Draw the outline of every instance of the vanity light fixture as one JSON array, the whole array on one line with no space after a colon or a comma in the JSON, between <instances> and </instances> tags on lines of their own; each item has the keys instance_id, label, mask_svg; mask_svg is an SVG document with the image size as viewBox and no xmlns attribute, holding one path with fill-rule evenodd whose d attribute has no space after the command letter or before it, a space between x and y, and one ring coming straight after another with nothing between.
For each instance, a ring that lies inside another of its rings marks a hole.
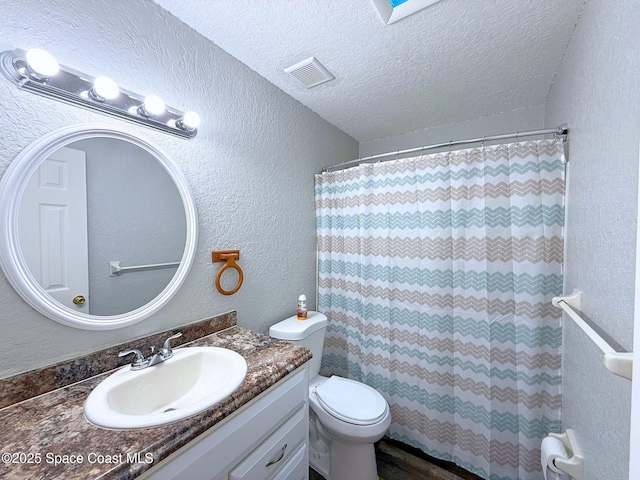
<instances>
[{"instance_id":1,"label":"vanity light fixture","mask_svg":"<svg viewBox=\"0 0 640 480\"><path fill-rule=\"evenodd\" d=\"M53 55L44 50L35 48L28 51L25 56L26 63L26 67L23 71L26 76L39 82L44 82L50 77L57 74L59 71L59 65ZM24 68L22 64L19 68Z\"/></svg>"},{"instance_id":2,"label":"vanity light fixture","mask_svg":"<svg viewBox=\"0 0 640 480\"><path fill-rule=\"evenodd\" d=\"M102 102L115 99L121 93L116 83L111 79L105 76L101 76L94 79L93 86L88 92L88 96L93 100L98 102Z\"/></svg>"},{"instance_id":3,"label":"vanity light fixture","mask_svg":"<svg viewBox=\"0 0 640 480\"><path fill-rule=\"evenodd\" d=\"M143 104L138 107L137 112L140 115L146 118L154 116L160 116L165 112L166 108L163 100L159 97L155 95L148 95L145 99Z\"/></svg>"},{"instance_id":4,"label":"vanity light fixture","mask_svg":"<svg viewBox=\"0 0 640 480\"><path fill-rule=\"evenodd\" d=\"M164 101L156 95L142 96L120 87L110 78L103 76L93 77L63 65L59 65L53 55L43 49L33 49L26 52L19 49L0 53L0 69L4 75L21 89L56 100L108 114L185 138L194 138L201 120L197 113L190 111L186 113L165 105Z\"/></svg>"},{"instance_id":5,"label":"vanity light fixture","mask_svg":"<svg viewBox=\"0 0 640 480\"><path fill-rule=\"evenodd\" d=\"M176 122L177 127L187 131L192 131L197 129L200 124L201 120L199 115L193 111L188 111L180 118Z\"/></svg>"}]
</instances>

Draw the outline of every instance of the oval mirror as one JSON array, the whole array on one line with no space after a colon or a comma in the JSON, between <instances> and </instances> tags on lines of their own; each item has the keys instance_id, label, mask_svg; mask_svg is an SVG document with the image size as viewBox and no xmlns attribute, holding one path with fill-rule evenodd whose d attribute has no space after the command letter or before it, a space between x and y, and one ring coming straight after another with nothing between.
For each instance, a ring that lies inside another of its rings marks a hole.
<instances>
[{"instance_id":1,"label":"oval mirror","mask_svg":"<svg viewBox=\"0 0 640 480\"><path fill-rule=\"evenodd\" d=\"M167 303L184 282L195 256L197 237L197 222L195 205L185 178L175 163L159 149L124 130L102 125L81 125L54 131L28 146L11 164L0 182L0 224L6 226L0 237L0 265L14 288L32 307L48 317L66 325L86 329L112 329L129 325L146 318Z\"/></svg>"}]
</instances>

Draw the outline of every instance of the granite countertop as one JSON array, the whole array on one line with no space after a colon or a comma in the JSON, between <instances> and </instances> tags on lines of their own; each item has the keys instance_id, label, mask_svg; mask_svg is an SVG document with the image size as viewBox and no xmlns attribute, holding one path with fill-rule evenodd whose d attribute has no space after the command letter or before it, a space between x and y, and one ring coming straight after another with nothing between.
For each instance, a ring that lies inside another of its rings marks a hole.
<instances>
[{"instance_id":1,"label":"granite countertop","mask_svg":"<svg viewBox=\"0 0 640 480\"><path fill-rule=\"evenodd\" d=\"M106 372L25 400L0 409L0 451L2 458L0 465L0 479L131 479L139 475L211 427L303 364L311 358L309 350L236 326L190 341L189 346L214 346L228 348L237 352L246 359L248 366L247 376L239 388L228 398L199 414L173 424L150 428L130 430L108 430L91 425L84 417L83 404L92 389L112 372Z\"/></svg>"}]
</instances>

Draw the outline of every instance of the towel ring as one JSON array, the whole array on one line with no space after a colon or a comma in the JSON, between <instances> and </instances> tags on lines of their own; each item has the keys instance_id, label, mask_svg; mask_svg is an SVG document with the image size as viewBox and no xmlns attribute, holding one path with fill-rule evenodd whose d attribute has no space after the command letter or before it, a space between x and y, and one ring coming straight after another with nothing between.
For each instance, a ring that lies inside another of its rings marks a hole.
<instances>
[{"instance_id":1,"label":"towel ring","mask_svg":"<svg viewBox=\"0 0 640 480\"><path fill-rule=\"evenodd\" d=\"M243 282L243 273L241 267L235 262L240 259L239 250L221 250L221 251L212 251L212 262L226 262L218 271L215 278L215 284L217 291L224 295L232 295L239 290ZM223 273L227 268L232 268L236 270L238 274L238 281L235 287L230 290L224 290L220 284L220 280Z\"/></svg>"}]
</instances>

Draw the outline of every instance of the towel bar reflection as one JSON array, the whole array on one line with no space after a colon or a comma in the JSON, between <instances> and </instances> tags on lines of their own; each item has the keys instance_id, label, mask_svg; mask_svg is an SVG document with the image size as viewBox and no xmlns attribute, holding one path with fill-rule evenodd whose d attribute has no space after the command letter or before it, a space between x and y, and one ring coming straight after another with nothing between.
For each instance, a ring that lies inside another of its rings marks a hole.
<instances>
[{"instance_id":1,"label":"towel bar reflection","mask_svg":"<svg viewBox=\"0 0 640 480\"><path fill-rule=\"evenodd\" d=\"M122 273L126 273L160 269L169 268L174 268L179 266L181 262L173 262L154 264L125 267L120 266L120 261L110 261L109 264L109 277L118 276Z\"/></svg>"},{"instance_id":2,"label":"towel bar reflection","mask_svg":"<svg viewBox=\"0 0 640 480\"><path fill-rule=\"evenodd\" d=\"M604 354L604 364L607 369L616 375L632 380L633 352L618 352L583 319L578 315L574 309L580 310L582 292L576 289L570 295L552 298L552 305L565 311L570 318L579 326L600 349Z\"/></svg>"}]
</instances>

